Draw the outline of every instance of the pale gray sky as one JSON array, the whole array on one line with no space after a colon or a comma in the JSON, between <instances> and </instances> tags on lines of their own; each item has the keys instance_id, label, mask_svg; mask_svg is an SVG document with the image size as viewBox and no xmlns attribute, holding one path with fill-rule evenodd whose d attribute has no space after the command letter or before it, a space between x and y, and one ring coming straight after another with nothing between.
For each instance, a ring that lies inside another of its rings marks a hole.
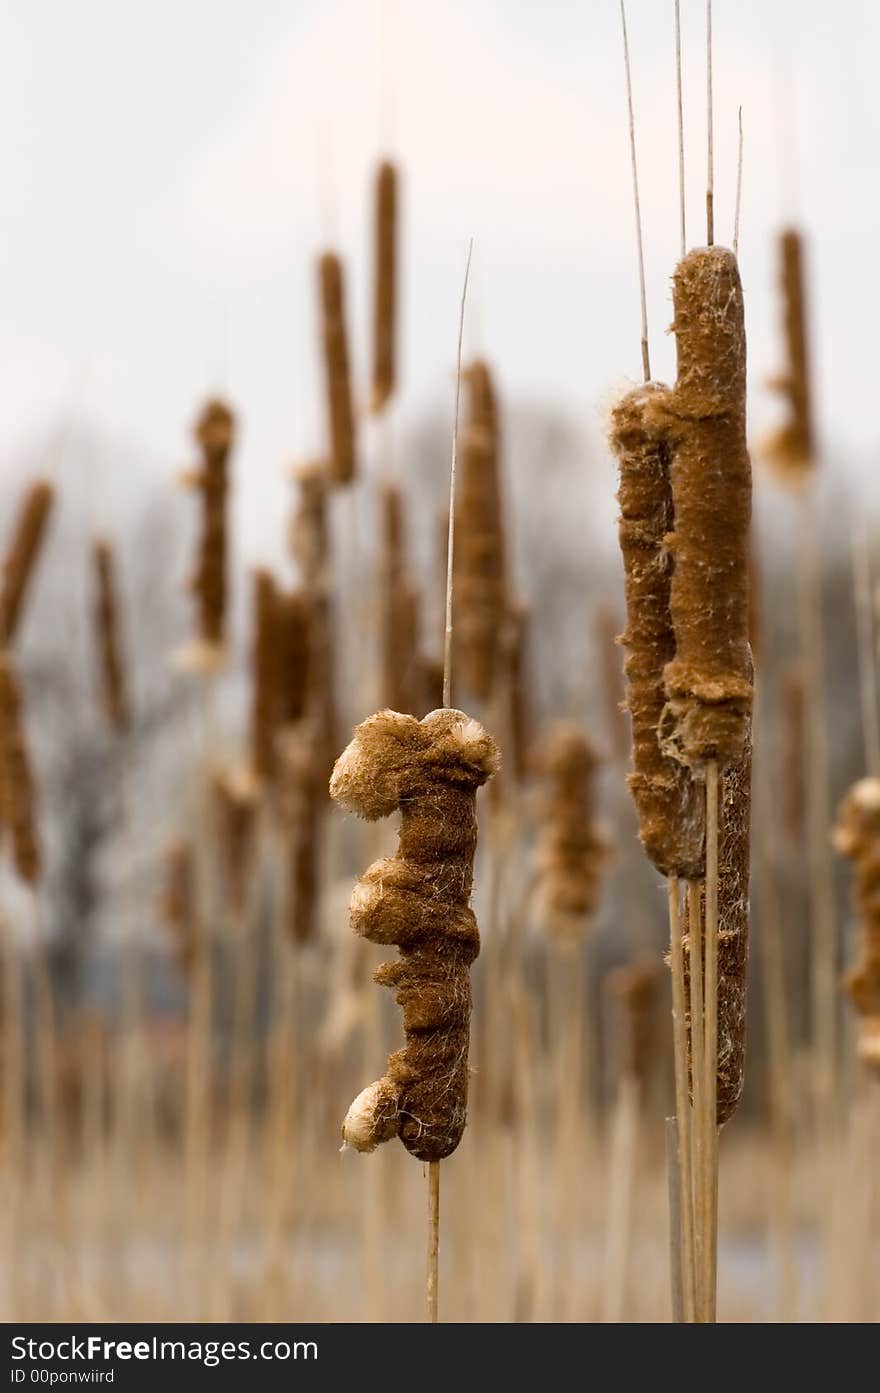
<instances>
[{"instance_id":1,"label":"pale gray sky","mask_svg":"<svg viewBox=\"0 0 880 1393\"><path fill-rule=\"evenodd\" d=\"M313 256L328 228L350 261L356 368L365 369L370 178L376 155L393 139L406 176L402 419L450 398L455 322L467 238L477 239L469 338L493 359L503 393L558 403L599 440L604 402L623 377L639 375L638 306L619 16L616 0L401 0L396 64L384 0L150 0L4 0L0 12L0 250L2 261L0 458L6 470L77 392L80 417L139 448L167 478L190 457L188 428L201 395L222 385L243 413L240 528L246 553L277 544L285 462L318 445L322 414L314 360ZM740 261L747 294L754 431L767 422L770 405L762 384L777 364L772 236L784 216L798 215L809 232L819 416L824 439L872 479L878 444L876 366L880 6L864 1L714 0L718 236L730 237L734 203L737 105L743 104L746 138ZM671 373L668 278L677 255L677 181L671 0L630 0L628 8L640 153L653 358L658 376ZM704 0L683 0L689 219L692 241L703 240L705 119ZM382 100L384 70L397 68L396 101Z\"/></svg>"}]
</instances>

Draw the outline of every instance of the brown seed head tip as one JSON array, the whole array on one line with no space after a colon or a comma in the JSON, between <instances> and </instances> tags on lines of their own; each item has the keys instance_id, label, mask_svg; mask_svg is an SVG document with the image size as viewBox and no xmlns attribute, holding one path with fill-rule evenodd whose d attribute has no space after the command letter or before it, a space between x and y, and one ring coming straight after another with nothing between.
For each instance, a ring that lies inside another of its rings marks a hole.
<instances>
[{"instance_id":1,"label":"brown seed head tip","mask_svg":"<svg viewBox=\"0 0 880 1393\"><path fill-rule=\"evenodd\" d=\"M194 434L197 442L209 451L228 451L233 444L235 429L235 417L228 405L220 399L211 399L206 404L195 423Z\"/></svg>"},{"instance_id":2,"label":"brown seed head tip","mask_svg":"<svg viewBox=\"0 0 880 1393\"><path fill-rule=\"evenodd\" d=\"M342 1124L342 1136L344 1144L362 1153L372 1153L379 1144L390 1140L399 1133L398 1092L386 1077L367 1086L353 1101Z\"/></svg>"}]
</instances>

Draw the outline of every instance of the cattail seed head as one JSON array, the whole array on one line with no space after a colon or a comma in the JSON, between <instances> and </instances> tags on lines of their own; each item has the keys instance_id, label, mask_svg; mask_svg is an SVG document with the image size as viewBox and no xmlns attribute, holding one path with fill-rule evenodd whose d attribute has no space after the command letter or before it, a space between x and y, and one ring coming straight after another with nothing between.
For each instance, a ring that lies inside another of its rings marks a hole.
<instances>
[{"instance_id":1,"label":"cattail seed head","mask_svg":"<svg viewBox=\"0 0 880 1393\"><path fill-rule=\"evenodd\" d=\"M626 708L630 714L632 735L632 767L628 783L638 817L640 838L649 858L660 872L695 879L702 875L704 862L704 810L702 797L688 770L661 749L657 733L666 702L664 673L675 652L675 637L670 610L671 558L666 539L673 526L672 492L669 475L670 453L664 434L650 423L647 407L668 390L654 383L624 394L612 410L609 440L619 466L619 539L624 564L627 624L620 641L625 649Z\"/></svg>"},{"instance_id":2,"label":"cattail seed head","mask_svg":"<svg viewBox=\"0 0 880 1393\"><path fill-rule=\"evenodd\" d=\"M783 308L783 328L786 356L785 371L770 383L785 400L787 415L780 428L763 443L763 456L782 481L797 483L808 477L814 468L815 456L805 298L802 237L795 229L787 229L779 236L780 284Z\"/></svg>"},{"instance_id":3,"label":"cattail seed head","mask_svg":"<svg viewBox=\"0 0 880 1393\"><path fill-rule=\"evenodd\" d=\"M310 636L311 616L307 596L300 590L276 593L276 640L278 652L277 664L278 674L277 714L280 727L297 724L306 714L309 685Z\"/></svg>"},{"instance_id":4,"label":"cattail seed head","mask_svg":"<svg viewBox=\"0 0 880 1393\"><path fill-rule=\"evenodd\" d=\"M13 859L17 873L26 884L34 887L42 876L42 853L36 814L36 792L24 723L23 701L18 677L11 656L0 654L0 760L5 811L3 820L11 837Z\"/></svg>"},{"instance_id":5,"label":"cattail seed head","mask_svg":"<svg viewBox=\"0 0 880 1393\"><path fill-rule=\"evenodd\" d=\"M276 768L275 747L279 686L278 676L277 603L276 587L271 572L259 567L254 574L254 588L252 672L251 749L251 768L257 780L271 780Z\"/></svg>"},{"instance_id":6,"label":"cattail seed head","mask_svg":"<svg viewBox=\"0 0 880 1393\"><path fill-rule=\"evenodd\" d=\"M356 471L355 448L355 431L344 298L344 275L341 260L335 253L327 252L320 257L318 266L327 406L331 445L330 462L330 478L335 485L347 485L354 479Z\"/></svg>"},{"instance_id":7,"label":"cattail seed head","mask_svg":"<svg viewBox=\"0 0 880 1393\"><path fill-rule=\"evenodd\" d=\"M199 539L196 565L188 585L197 602L198 634L201 643L209 648L219 648L224 644L227 601L227 525L226 512L229 481L229 458L235 438L235 418L226 404L218 400L209 400L197 421L194 433L202 454L201 468L190 477L191 485L200 493L202 502L201 534Z\"/></svg>"},{"instance_id":8,"label":"cattail seed head","mask_svg":"<svg viewBox=\"0 0 880 1393\"><path fill-rule=\"evenodd\" d=\"M308 460L296 468L294 475L298 486L297 499L290 530L291 552L300 569L304 585L310 590L323 589L328 585L330 553L328 511L329 474L327 464L320 460Z\"/></svg>"},{"instance_id":9,"label":"cattail seed head","mask_svg":"<svg viewBox=\"0 0 880 1393\"><path fill-rule=\"evenodd\" d=\"M253 796L251 781L238 779L231 771L220 769L214 771L211 782L218 858L217 865L224 895L234 914L241 915L246 907L248 884L253 856L257 815L257 803Z\"/></svg>"},{"instance_id":10,"label":"cattail seed head","mask_svg":"<svg viewBox=\"0 0 880 1393\"><path fill-rule=\"evenodd\" d=\"M0 643L7 646L13 641L18 627L30 584L33 577L54 500L53 486L44 480L38 480L31 485L23 499L3 565L0 595Z\"/></svg>"},{"instance_id":11,"label":"cattail seed head","mask_svg":"<svg viewBox=\"0 0 880 1393\"><path fill-rule=\"evenodd\" d=\"M676 267L673 283L678 372L674 390L654 395L647 408L669 440L674 529L665 541L673 557L669 602L676 649L665 670L667 705L661 721L661 742L669 755L689 766L734 763L742 757L750 721L753 690L752 661L749 646L749 531L751 511L751 472L745 437L745 378L746 356L742 292L736 257L722 246L692 250Z\"/></svg>"},{"instance_id":12,"label":"cattail seed head","mask_svg":"<svg viewBox=\"0 0 880 1393\"><path fill-rule=\"evenodd\" d=\"M602 872L607 863L609 850L606 839L595 823L593 788L598 759L585 733L573 722L559 722L550 729L534 754L534 767L542 782L539 809L540 820L536 862L539 915L544 931L563 946L576 946L597 906Z\"/></svg>"},{"instance_id":13,"label":"cattail seed head","mask_svg":"<svg viewBox=\"0 0 880 1393\"><path fill-rule=\"evenodd\" d=\"M371 410L377 414L385 407L395 389L395 342L397 295L397 229L398 177L395 165L386 160L379 165L376 181L374 268L373 351Z\"/></svg>"},{"instance_id":14,"label":"cattail seed head","mask_svg":"<svg viewBox=\"0 0 880 1393\"><path fill-rule=\"evenodd\" d=\"M431 711L424 719L382 710L357 727L354 738L335 764L330 795L343 806L371 821L401 810L398 854L372 865L357 884L350 909L353 930L373 942L398 945L400 958L377 969L374 981L393 988L402 1011L406 1045L390 1057L386 1075L357 1098L344 1122L343 1140L364 1151L397 1134L410 1153L425 1162L446 1158L460 1142L466 1120L471 1000L469 966L480 950L476 918L469 907L477 833L475 791L498 769L498 750L481 725L458 710Z\"/></svg>"},{"instance_id":15,"label":"cattail seed head","mask_svg":"<svg viewBox=\"0 0 880 1393\"><path fill-rule=\"evenodd\" d=\"M94 621L96 645L98 655L101 700L109 726L122 735L129 729L130 715L125 677L125 667L121 643L114 550L106 540L95 540L92 551L94 586Z\"/></svg>"}]
</instances>

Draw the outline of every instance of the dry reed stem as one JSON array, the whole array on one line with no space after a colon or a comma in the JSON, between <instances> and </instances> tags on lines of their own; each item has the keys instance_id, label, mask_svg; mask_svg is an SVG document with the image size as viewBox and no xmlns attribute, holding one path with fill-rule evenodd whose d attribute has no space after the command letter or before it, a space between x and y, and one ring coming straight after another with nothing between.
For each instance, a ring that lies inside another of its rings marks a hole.
<instances>
[{"instance_id":1,"label":"dry reed stem","mask_svg":"<svg viewBox=\"0 0 880 1393\"><path fill-rule=\"evenodd\" d=\"M439 1161L431 1161L428 1166L428 1233L429 1237L427 1257L426 1286L427 1319L428 1323L438 1323L438 1287L440 1192L440 1178Z\"/></svg>"},{"instance_id":2,"label":"dry reed stem","mask_svg":"<svg viewBox=\"0 0 880 1393\"><path fill-rule=\"evenodd\" d=\"M688 1091L688 1065L686 1003L679 881L674 874L667 878L669 915L676 1109L678 1145L678 1166L680 1186L681 1248L684 1320L690 1324L696 1320L696 1284L692 1149L691 1140L692 1122Z\"/></svg>"},{"instance_id":3,"label":"dry reed stem","mask_svg":"<svg viewBox=\"0 0 880 1393\"><path fill-rule=\"evenodd\" d=\"M717 761L711 759L706 768L706 845L704 1014L705 1018L704 1109L705 1216L703 1230L704 1250L703 1254L704 1272L703 1287L704 1321L714 1323L716 1316L718 1192L718 1136L717 1113L719 988L718 970L719 888L718 844L719 840L719 773Z\"/></svg>"},{"instance_id":4,"label":"dry reed stem","mask_svg":"<svg viewBox=\"0 0 880 1393\"><path fill-rule=\"evenodd\" d=\"M28 591L32 582L54 500L54 489L46 480L37 480L28 489L22 501L2 567L2 587L0 591L0 641L5 647L11 644L18 630Z\"/></svg>"},{"instance_id":5,"label":"dry reed stem","mask_svg":"<svg viewBox=\"0 0 880 1393\"><path fill-rule=\"evenodd\" d=\"M112 546L107 540L99 539L94 542L92 552L94 583L94 623L96 647L99 661L99 676L101 700L104 712L111 728L119 734L125 734L130 726L130 713L120 626L119 603L117 589L115 554Z\"/></svg>"},{"instance_id":6,"label":"dry reed stem","mask_svg":"<svg viewBox=\"0 0 880 1393\"><path fill-rule=\"evenodd\" d=\"M318 269L326 398L330 440L329 475L334 485L349 485L356 475L355 428L346 321L343 265L338 255L328 251L319 258Z\"/></svg>"},{"instance_id":7,"label":"dry reed stem","mask_svg":"<svg viewBox=\"0 0 880 1393\"><path fill-rule=\"evenodd\" d=\"M688 1038L690 1049L690 1070L693 1107L691 1129L694 1214L695 1218L695 1292L696 1320L705 1320L706 1284L706 1211L707 1141L704 1125L707 1103L707 1088L714 1094L716 1081L708 1082L706 1068L706 1037L704 967L707 944L705 939L700 884L691 880L687 885L686 904L687 950L684 957L686 996L688 1008Z\"/></svg>"},{"instance_id":8,"label":"dry reed stem","mask_svg":"<svg viewBox=\"0 0 880 1393\"><path fill-rule=\"evenodd\" d=\"M372 387L371 408L373 413L381 413L392 396L395 386L395 349L397 306L397 232L398 172L392 161L383 160L377 171L375 190L374 286Z\"/></svg>"},{"instance_id":9,"label":"dry reed stem","mask_svg":"<svg viewBox=\"0 0 880 1393\"><path fill-rule=\"evenodd\" d=\"M624 1320L632 1243L632 1216L636 1170L641 1090L638 1078L625 1072L620 1079L611 1122L611 1139L609 1151L609 1186L603 1269L601 1320L605 1323L620 1323Z\"/></svg>"}]
</instances>

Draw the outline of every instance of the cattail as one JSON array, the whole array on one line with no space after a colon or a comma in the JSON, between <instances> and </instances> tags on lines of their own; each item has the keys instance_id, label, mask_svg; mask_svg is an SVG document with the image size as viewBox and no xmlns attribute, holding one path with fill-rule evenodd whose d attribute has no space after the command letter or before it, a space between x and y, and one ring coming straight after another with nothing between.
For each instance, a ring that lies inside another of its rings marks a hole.
<instances>
[{"instance_id":1,"label":"cattail","mask_svg":"<svg viewBox=\"0 0 880 1393\"><path fill-rule=\"evenodd\" d=\"M749 728L753 690L752 661L749 646L749 531L751 507L751 472L745 437L745 340L742 290L735 256L722 246L692 250L675 268L673 287L678 368L675 389L652 396L647 411L664 429L669 446L674 528L665 541L673 557L669 601L676 651L664 670L667 704L661 723L661 742L668 754L691 768L715 759L720 766L741 760Z\"/></svg>"},{"instance_id":2,"label":"cattail","mask_svg":"<svg viewBox=\"0 0 880 1393\"><path fill-rule=\"evenodd\" d=\"M120 634L119 612L116 584L115 554L109 542L97 539L93 545L92 555L95 591L94 604L95 635L99 662L100 694L104 711L110 726L120 734L126 733L131 723Z\"/></svg>"},{"instance_id":3,"label":"cattail","mask_svg":"<svg viewBox=\"0 0 880 1393\"><path fill-rule=\"evenodd\" d=\"M595 821L593 788L598 759L583 730L572 722L559 722L550 729L535 755L535 768L542 781L539 809L540 822L536 860L539 917L545 931L561 945L576 945L597 906L602 872L607 863L609 847Z\"/></svg>"},{"instance_id":4,"label":"cattail","mask_svg":"<svg viewBox=\"0 0 880 1393\"><path fill-rule=\"evenodd\" d=\"M27 885L36 886L42 874L42 854L36 815L36 791L24 724L23 701L17 674L11 657L3 654L0 658L0 761L5 811L3 820L11 839L13 860L17 873Z\"/></svg>"},{"instance_id":5,"label":"cattail","mask_svg":"<svg viewBox=\"0 0 880 1393\"><path fill-rule=\"evenodd\" d=\"M202 504L201 533L198 546L196 567L188 584L197 601L199 639L203 644L216 649L224 644L227 601L227 529L226 510L229 481L229 458L235 435L235 419L229 408L220 400L210 400L197 421L194 434L202 453L202 467L189 476L187 482L201 494Z\"/></svg>"},{"instance_id":6,"label":"cattail","mask_svg":"<svg viewBox=\"0 0 880 1393\"><path fill-rule=\"evenodd\" d=\"M304 584L309 590L326 588L329 581L329 567L330 549L328 511L329 475L326 463L321 460L308 460L297 467L294 476L297 486L297 499L290 530L290 545L292 554L300 569Z\"/></svg>"},{"instance_id":7,"label":"cattail","mask_svg":"<svg viewBox=\"0 0 880 1393\"><path fill-rule=\"evenodd\" d=\"M620 641L625 649L626 707L630 715L632 734L632 770L627 779L639 821L639 835L648 856L660 872L695 879L702 875L704 862L704 814L702 797L688 770L661 749L657 734L666 702L664 672L676 649L670 609L671 559L666 540L673 524L668 445L662 433L648 424L647 406L667 391L654 383L628 392L613 408L609 441L619 463L619 540L624 563L627 624Z\"/></svg>"},{"instance_id":8,"label":"cattail","mask_svg":"<svg viewBox=\"0 0 880 1393\"><path fill-rule=\"evenodd\" d=\"M374 267L373 352L371 408L375 414L385 407L395 388L395 340L397 297L397 169L391 161L383 161L379 167L376 181Z\"/></svg>"},{"instance_id":9,"label":"cattail","mask_svg":"<svg viewBox=\"0 0 880 1393\"><path fill-rule=\"evenodd\" d=\"M608 987L617 1009L618 1065L621 1075L636 1078L644 1089L647 1085L657 1058L660 993L662 981L662 959L646 951L631 962L616 969L609 976Z\"/></svg>"},{"instance_id":10,"label":"cattail","mask_svg":"<svg viewBox=\"0 0 880 1393\"><path fill-rule=\"evenodd\" d=\"M224 895L234 914L240 916L246 908L248 881L252 862L255 838L257 806L250 781L240 779L227 770L217 769L213 774L211 782L213 797L218 860L217 868Z\"/></svg>"},{"instance_id":11,"label":"cattail","mask_svg":"<svg viewBox=\"0 0 880 1393\"><path fill-rule=\"evenodd\" d=\"M198 951L198 919L196 907L195 866L193 847L188 841L180 841L171 846L166 853L165 880L162 907L162 915L170 931L176 960L183 975L188 976L192 971Z\"/></svg>"},{"instance_id":12,"label":"cattail","mask_svg":"<svg viewBox=\"0 0 880 1393\"><path fill-rule=\"evenodd\" d=\"M796 483L810 474L815 460L807 337L802 238L795 229L787 229L780 236L780 284L783 306L783 326L786 355L786 370L770 383L785 399L787 414L782 426L763 444L763 455L782 480Z\"/></svg>"},{"instance_id":13,"label":"cattail","mask_svg":"<svg viewBox=\"0 0 880 1393\"><path fill-rule=\"evenodd\" d=\"M806 798L805 778L806 726L805 681L801 662L792 662L783 667L779 675L779 744L781 755L780 779L782 820L788 839L792 846L800 845L803 839Z\"/></svg>"},{"instance_id":14,"label":"cattail","mask_svg":"<svg viewBox=\"0 0 880 1393\"><path fill-rule=\"evenodd\" d=\"M621 759L625 758L628 748L626 725L623 713L626 707L623 679L623 666L619 652L619 623L611 607L605 604L598 604L593 611L593 628L608 737L614 756Z\"/></svg>"},{"instance_id":15,"label":"cattail","mask_svg":"<svg viewBox=\"0 0 880 1393\"><path fill-rule=\"evenodd\" d=\"M382 710L360 725L334 768L330 795L343 806L371 821L401 811L400 836L397 856L374 863L359 880L350 903L353 930L371 941L400 947L400 960L380 966L373 980L393 988L402 1011L406 1045L389 1059L387 1075L367 1087L353 1102L343 1124L343 1141L364 1152L397 1135L411 1154L424 1161L438 1161L452 1153L460 1141L466 1122L471 994L468 968L480 949L476 918L469 907L477 836L475 792L499 767L498 749L481 725L458 710L434 710L420 722L408 715Z\"/></svg>"},{"instance_id":16,"label":"cattail","mask_svg":"<svg viewBox=\"0 0 880 1393\"><path fill-rule=\"evenodd\" d=\"M527 776L532 734L532 708L529 679L528 649L529 611L525 605L516 603L509 608L501 642L501 662L506 675L509 692L509 729L511 745L511 765L516 779L522 783Z\"/></svg>"},{"instance_id":17,"label":"cattail","mask_svg":"<svg viewBox=\"0 0 880 1393\"><path fill-rule=\"evenodd\" d=\"M271 780L275 772L275 738L277 722L277 702L279 689L278 672L277 616L275 583L270 571L259 567L254 574L254 602L252 668L251 751L251 769L258 780Z\"/></svg>"},{"instance_id":18,"label":"cattail","mask_svg":"<svg viewBox=\"0 0 880 1393\"><path fill-rule=\"evenodd\" d=\"M280 813L286 839L286 923L288 935L292 942L302 943L312 940L317 933L320 898L320 865L322 846L322 829L326 799L326 773L320 745L316 743L313 722L306 721L301 728L287 730L281 743Z\"/></svg>"},{"instance_id":19,"label":"cattail","mask_svg":"<svg viewBox=\"0 0 880 1393\"><path fill-rule=\"evenodd\" d=\"M321 256L318 262L327 406L331 445L330 476L333 484L346 485L352 481L356 473L355 454L355 434L345 313L343 267L336 253L328 252Z\"/></svg>"},{"instance_id":20,"label":"cattail","mask_svg":"<svg viewBox=\"0 0 880 1393\"><path fill-rule=\"evenodd\" d=\"M862 779L853 785L840 807L834 841L836 849L851 860L854 874L853 899L861 930L861 956L858 965L844 976L844 987L852 1001L860 1019L858 1049L860 1059L873 1070L880 1071L880 779L872 777Z\"/></svg>"},{"instance_id":21,"label":"cattail","mask_svg":"<svg viewBox=\"0 0 880 1393\"><path fill-rule=\"evenodd\" d=\"M418 691L418 595L408 583L404 550L405 519L402 493L396 486L390 485L383 488L381 496L381 695L383 705L389 708L414 713L421 697Z\"/></svg>"},{"instance_id":22,"label":"cattail","mask_svg":"<svg viewBox=\"0 0 880 1393\"><path fill-rule=\"evenodd\" d=\"M487 364L477 360L466 369L463 376L468 390L468 417L459 442L460 470L455 509L456 549L455 555L456 633L456 663L463 687L485 702L492 695L495 679L499 640L507 605L506 566L499 472L499 443L498 416L493 384Z\"/></svg>"},{"instance_id":23,"label":"cattail","mask_svg":"<svg viewBox=\"0 0 880 1393\"><path fill-rule=\"evenodd\" d=\"M38 480L31 485L24 497L3 565L2 584L0 591L0 642L8 646L15 637L29 586L32 579L54 500L53 486L44 480Z\"/></svg>"},{"instance_id":24,"label":"cattail","mask_svg":"<svg viewBox=\"0 0 880 1393\"><path fill-rule=\"evenodd\" d=\"M311 618L307 597L302 590L279 592L276 596L277 691L277 721L282 728L299 722L306 713L309 679L310 640Z\"/></svg>"}]
</instances>

